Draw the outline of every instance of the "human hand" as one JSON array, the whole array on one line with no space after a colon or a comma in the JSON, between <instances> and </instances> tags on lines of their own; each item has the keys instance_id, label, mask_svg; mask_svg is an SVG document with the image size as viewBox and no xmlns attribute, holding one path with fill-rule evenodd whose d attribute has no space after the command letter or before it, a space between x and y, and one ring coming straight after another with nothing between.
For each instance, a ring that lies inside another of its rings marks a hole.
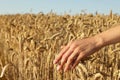
<instances>
[{"instance_id":1,"label":"human hand","mask_svg":"<svg viewBox=\"0 0 120 80\"><path fill-rule=\"evenodd\" d=\"M64 46L62 50L60 52L56 59L54 60L54 64L56 64L60 63L57 68L59 70L61 70L65 64L64 72L65 72L70 69L74 69L78 64L81 59L86 57L90 55L98 50L102 47L101 42L102 41L98 38L96 37L92 37L90 38L82 39L78 39L74 41L69 42L66 46Z\"/></svg>"}]
</instances>

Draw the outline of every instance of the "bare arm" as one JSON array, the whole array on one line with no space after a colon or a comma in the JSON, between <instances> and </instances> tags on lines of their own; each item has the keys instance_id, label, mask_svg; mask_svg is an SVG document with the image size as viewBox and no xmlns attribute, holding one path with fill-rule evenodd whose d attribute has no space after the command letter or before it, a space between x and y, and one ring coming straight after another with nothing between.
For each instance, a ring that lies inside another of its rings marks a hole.
<instances>
[{"instance_id":1,"label":"bare arm","mask_svg":"<svg viewBox=\"0 0 120 80\"><path fill-rule=\"evenodd\" d=\"M119 42L120 42L120 25L117 26L112 28L106 31L101 33L101 34L96 35L96 37L100 37L101 38L103 42L102 43L103 46L116 43Z\"/></svg>"},{"instance_id":2,"label":"bare arm","mask_svg":"<svg viewBox=\"0 0 120 80\"><path fill-rule=\"evenodd\" d=\"M70 42L65 46L64 47L60 52L58 56L54 61L54 64L60 63L57 68L58 70L63 69L64 64L65 66L64 71L66 71L72 68L73 70L76 67L81 59L90 55L97 51L101 48L107 45L112 44L119 42L120 42L120 25L118 26L117 26L106 31L101 33L89 38L84 39L80 39Z\"/></svg>"}]
</instances>

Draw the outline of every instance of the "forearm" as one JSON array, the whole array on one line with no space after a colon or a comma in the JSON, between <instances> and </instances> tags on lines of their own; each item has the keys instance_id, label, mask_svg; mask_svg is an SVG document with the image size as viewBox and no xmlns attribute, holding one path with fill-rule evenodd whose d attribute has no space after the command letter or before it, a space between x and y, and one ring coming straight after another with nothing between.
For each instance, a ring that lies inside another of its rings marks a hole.
<instances>
[{"instance_id":1,"label":"forearm","mask_svg":"<svg viewBox=\"0 0 120 80\"><path fill-rule=\"evenodd\" d=\"M99 45L104 46L111 44L113 44L119 42L120 42L120 25L117 26L110 29L95 36L95 37L98 41Z\"/></svg>"}]
</instances>

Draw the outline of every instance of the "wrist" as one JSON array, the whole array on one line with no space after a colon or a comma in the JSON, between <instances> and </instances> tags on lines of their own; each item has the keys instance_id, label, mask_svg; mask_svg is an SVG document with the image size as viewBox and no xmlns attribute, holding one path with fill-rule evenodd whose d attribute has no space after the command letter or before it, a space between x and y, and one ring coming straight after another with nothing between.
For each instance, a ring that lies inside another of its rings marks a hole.
<instances>
[{"instance_id":1,"label":"wrist","mask_svg":"<svg viewBox=\"0 0 120 80\"><path fill-rule=\"evenodd\" d=\"M101 47L105 46L104 42L105 44L103 37L99 35L95 35L97 36L94 36L94 39L97 47Z\"/></svg>"}]
</instances>

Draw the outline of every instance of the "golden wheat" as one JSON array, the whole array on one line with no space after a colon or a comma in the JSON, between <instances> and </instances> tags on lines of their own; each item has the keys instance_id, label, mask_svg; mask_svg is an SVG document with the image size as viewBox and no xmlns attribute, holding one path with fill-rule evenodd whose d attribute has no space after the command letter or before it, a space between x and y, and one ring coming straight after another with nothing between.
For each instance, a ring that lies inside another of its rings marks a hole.
<instances>
[{"instance_id":1,"label":"golden wheat","mask_svg":"<svg viewBox=\"0 0 120 80\"><path fill-rule=\"evenodd\" d=\"M110 28L115 24L116 24L120 23L120 16L116 14L112 14L112 11L109 15L99 14L96 11L96 14L87 14L87 13L75 15L67 15L69 14L62 15L58 15L54 13L42 14L44 13L34 14L27 14L5 15L1 15L0 18L0 74L0 79L5 80L119 80L120 78L120 43L115 44L107 46L103 48L94 54L82 60L74 70L69 72L63 73L63 71L59 72L56 69L56 65L53 65L53 59L54 61L56 55L61 51L60 46L65 45L72 40L80 38L81 39L95 35L100 33Z\"/></svg>"}]
</instances>

